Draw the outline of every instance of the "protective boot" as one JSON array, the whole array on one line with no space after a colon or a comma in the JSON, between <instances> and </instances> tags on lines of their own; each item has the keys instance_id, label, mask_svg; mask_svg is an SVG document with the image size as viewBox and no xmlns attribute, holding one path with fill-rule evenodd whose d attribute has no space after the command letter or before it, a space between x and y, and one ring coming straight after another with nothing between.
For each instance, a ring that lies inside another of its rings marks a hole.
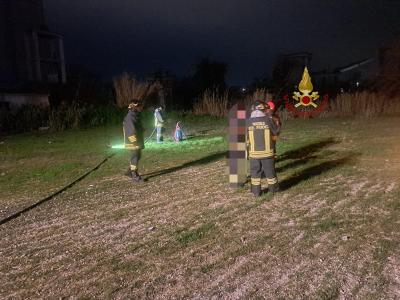
<instances>
[{"instance_id":1,"label":"protective boot","mask_svg":"<svg viewBox=\"0 0 400 300\"><path fill-rule=\"evenodd\" d=\"M130 168L128 168L126 172L124 174L125 176L132 177L132 172Z\"/></svg>"},{"instance_id":2,"label":"protective boot","mask_svg":"<svg viewBox=\"0 0 400 300\"><path fill-rule=\"evenodd\" d=\"M251 191L255 197L257 197L261 196L261 185L251 185Z\"/></svg>"},{"instance_id":3,"label":"protective boot","mask_svg":"<svg viewBox=\"0 0 400 300\"><path fill-rule=\"evenodd\" d=\"M133 171L131 172L132 174L132 179L134 183L140 183L144 182L143 178L139 175L137 171Z\"/></svg>"},{"instance_id":4,"label":"protective boot","mask_svg":"<svg viewBox=\"0 0 400 300\"><path fill-rule=\"evenodd\" d=\"M271 192L271 194L275 194L279 192L280 191L279 186L279 184L277 183L270 185L268 187L269 192Z\"/></svg>"}]
</instances>

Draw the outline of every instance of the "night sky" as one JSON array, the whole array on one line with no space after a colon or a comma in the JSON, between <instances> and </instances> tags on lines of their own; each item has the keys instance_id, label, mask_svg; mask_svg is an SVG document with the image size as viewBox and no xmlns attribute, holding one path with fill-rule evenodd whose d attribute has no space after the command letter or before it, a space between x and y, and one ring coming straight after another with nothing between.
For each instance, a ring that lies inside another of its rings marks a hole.
<instances>
[{"instance_id":1,"label":"night sky","mask_svg":"<svg viewBox=\"0 0 400 300\"><path fill-rule=\"evenodd\" d=\"M311 67L313 71L324 68L334 68L375 55L378 49L400 34L400 1L306 0L300 1L276 0L132 0L45 0L46 20L51 30L60 33L64 36L65 52L67 64L83 64L106 80L125 70L141 76L160 68L167 69L179 76L187 75L193 70L193 66L201 57L206 56L228 64L228 84L245 85L264 72L270 73L275 59L278 54L302 51L313 52Z\"/></svg>"}]
</instances>

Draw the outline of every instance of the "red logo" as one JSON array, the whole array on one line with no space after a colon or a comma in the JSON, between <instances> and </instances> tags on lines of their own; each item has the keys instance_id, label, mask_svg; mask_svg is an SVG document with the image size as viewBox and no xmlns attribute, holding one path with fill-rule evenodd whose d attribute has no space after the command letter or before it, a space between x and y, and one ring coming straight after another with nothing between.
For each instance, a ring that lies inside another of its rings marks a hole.
<instances>
[{"instance_id":1,"label":"red logo","mask_svg":"<svg viewBox=\"0 0 400 300\"><path fill-rule=\"evenodd\" d=\"M322 97L322 101L316 107L300 109L295 106L295 104L289 100L289 95L286 95L282 98L285 102L285 108L297 116L303 118L307 118L314 117L318 115L324 111L328 106L329 102L329 98L327 94ZM303 101L304 103L304 98Z\"/></svg>"},{"instance_id":2,"label":"red logo","mask_svg":"<svg viewBox=\"0 0 400 300\"><path fill-rule=\"evenodd\" d=\"M314 117L324 111L328 104L328 95L324 95L321 103L317 103L317 100L321 98L317 91L313 91L313 87L309 73L307 67L305 67L303 73L302 78L299 84L298 91L294 91L291 99L297 101L296 105L289 101L289 95L284 95L285 104L285 108L293 113L298 116L304 118Z\"/></svg>"}]
</instances>

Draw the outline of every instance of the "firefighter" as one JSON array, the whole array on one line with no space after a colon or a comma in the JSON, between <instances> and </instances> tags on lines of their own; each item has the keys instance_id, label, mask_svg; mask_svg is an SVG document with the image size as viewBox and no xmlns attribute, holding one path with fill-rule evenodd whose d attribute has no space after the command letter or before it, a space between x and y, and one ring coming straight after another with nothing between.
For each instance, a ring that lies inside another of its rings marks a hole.
<instances>
[{"instance_id":1,"label":"firefighter","mask_svg":"<svg viewBox=\"0 0 400 300\"><path fill-rule=\"evenodd\" d=\"M261 101L256 101L254 105L254 109L251 114L250 118L247 120L246 129L247 134L248 154L250 160L251 192L256 196L261 196L261 176L263 171L267 179L268 189L272 194L276 193L279 189L278 181L275 170L275 161L274 156L275 140L273 137L278 135L279 131L279 125L273 120L272 115L267 115L265 109L267 108L265 103Z\"/></svg>"},{"instance_id":2,"label":"firefighter","mask_svg":"<svg viewBox=\"0 0 400 300\"><path fill-rule=\"evenodd\" d=\"M267 102L265 111L267 115L273 116L272 117L272 118L276 124L277 124L280 129L281 125L281 120L279 116L276 112L275 107L275 105L273 101L268 101L270 102Z\"/></svg>"},{"instance_id":3,"label":"firefighter","mask_svg":"<svg viewBox=\"0 0 400 300\"><path fill-rule=\"evenodd\" d=\"M143 181L142 177L138 174L138 164L141 157L141 150L144 149L144 140L143 136L144 130L141 122L140 115L143 108L143 105L141 101L137 99L133 99L128 107L128 112L123 121L123 127L125 148L131 151L130 167L128 171L131 175L133 182L138 183Z\"/></svg>"},{"instance_id":4,"label":"firefighter","mask_svg":"<svg viewBox=\"0 0 400 300\"><path fill-rule=\"evenodd\" d=\"M280 117L276 114L275 105L273 101L270 101L266 103L265 110L266 115L272 117L272 119L276 124L278 127L278 133L277 135L273 135L272 138L275 142L277 141L279 133L280 133L281 125L282 125ZM274 156L275 160L277 158L276 151L276 143L274 143Z\"/></svg>"},{"instance_id":5,"label":"firefighter","mask_svg":"<svg viewBox=\"0 0 400 300\"><path fill-rule=\"evenodd\" d=\"M156 131L157 143L162 143L163 141L163 132L164 120L163 120L161 112L162 112L162 107L159 107L155 109L154 114Z\"/></svg>"}]
</instances>

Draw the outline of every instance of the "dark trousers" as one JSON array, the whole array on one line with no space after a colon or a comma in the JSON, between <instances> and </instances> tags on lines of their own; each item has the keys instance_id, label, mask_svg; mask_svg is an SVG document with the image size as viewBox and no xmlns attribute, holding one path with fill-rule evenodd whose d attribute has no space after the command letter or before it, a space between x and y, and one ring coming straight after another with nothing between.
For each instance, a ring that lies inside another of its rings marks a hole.
<instances>
[{"instance_id":1,"label":"dark trousers","mask_svg":"<svg viewBox=\"0 0 400 300\"><path fill-rule=\"evenodd\" d=\"M136 149L138 150L131 150L131 152L130 167L131 171L137 171L138 169L138 164L141 157L141 149Z\"/></svg>"},{"instance_id":2,"label":"dark trousers","mask_svg":"<svg viewBox=\"0 0 400 300\"><path fill-rule=\"evenodd\" d=\"M275 169L275 160L272 156L271 158L267 158L259 159L250 158L250 164L251 186L251 191L256 195L261 195L261 176L263 171L267 179L268 187L273 193L278 186L278 182Z\"/></svg>"}]
</instances>

